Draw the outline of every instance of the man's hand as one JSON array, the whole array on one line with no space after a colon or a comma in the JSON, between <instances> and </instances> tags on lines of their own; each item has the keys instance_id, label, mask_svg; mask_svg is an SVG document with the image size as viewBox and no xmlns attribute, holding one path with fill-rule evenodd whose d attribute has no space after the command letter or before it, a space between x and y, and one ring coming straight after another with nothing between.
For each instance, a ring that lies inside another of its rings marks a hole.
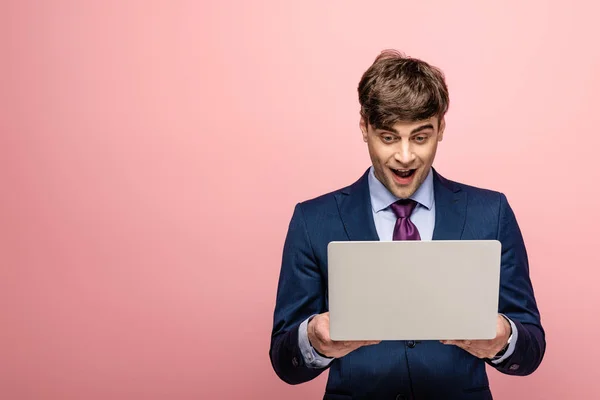
<instances>
[{"instance_id":1,"label":"man's hand","mask_svg":"<svg viewBox=\"0 0 600 400\"><path fill-rule=\"evenodd\" d=\"M505 347L512 332L511 326L507 319L501 315L498 315L497 324L497 331L496 338L491 340L452 340L440 341L444 344L451 345L455 345L463 349L478 358L488 358L490 359L494 357Z\"/></svg>"},{"instance_id":2,"label":"man's hand","mask_svg":"<svg viewBox=\"0 0 600 400\"><path fill-rule=\"evenodd\" d=\"M329 331L330 321L328 312L314 316L310 321L307 328L308 336L310 343L317 352L327 357L334 358L340 358L357 349L363 346L377 344L381 341L332 341L330 337Z\"/></svg>"}]
</instances>

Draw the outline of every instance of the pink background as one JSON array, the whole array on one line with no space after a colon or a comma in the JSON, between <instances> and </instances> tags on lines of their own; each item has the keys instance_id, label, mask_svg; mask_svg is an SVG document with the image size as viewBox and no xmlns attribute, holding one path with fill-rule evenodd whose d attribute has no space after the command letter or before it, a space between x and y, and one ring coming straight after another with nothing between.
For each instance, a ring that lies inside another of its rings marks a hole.
<instances>
[{"instance_id":1,"label":"pink background","mask_svg":"<svg viewBox=\"0 0 600 400\"><path fill-rule=\"evenodd\" d=\"M600 73L598 6L590 2L528 1L497 2L393 1L372 2L324 1L283 2L111 1L4 1L0 5L0 393L2 399L320 399L326 376L300 386L288 386L276 378L268 358L271 323L283 241L295 203L354 182L370 163L359 129L356 87L361 74L383 48L398 48L444 69L452 95L446 133L435 164L441 173L453 179L506 192L516 212L528 246L532 275L547 334L548 351L540 370L525 379L489 372L496 399L596 398L600 389L597 373L600 359L598 305L598 148Z\"/></svg>"}]
</instances>

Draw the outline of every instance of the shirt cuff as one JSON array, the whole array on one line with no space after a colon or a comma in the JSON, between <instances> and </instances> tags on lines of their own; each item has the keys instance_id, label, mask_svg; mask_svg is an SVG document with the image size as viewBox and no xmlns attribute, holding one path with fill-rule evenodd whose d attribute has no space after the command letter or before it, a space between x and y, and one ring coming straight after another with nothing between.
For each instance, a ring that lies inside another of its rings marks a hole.
<instances>
[{"instance_id":1,"label":"shirt cuff","mask_svg":"<svg viewBox=\"0 0 600 400\"><path fill-rule=\"evenodd\" d=\"M310 368L318 369L327 367L335 358L330 358L319 355L313 347L312 347L308 338L308 331L307 333L308 322L315 316L313 315L300 324L298 334L298 344L306 366Z\"/></svg>"},{"instance_id":2,"label":"shirt cuff","mask_svg":"<svg viewBox=\"0 0 600 400\"><path fill-rule=\"evenodd\" d=\"M500 314L507 319L510 324L512 332L509 338L509 345L505 353L501 357L492 359L491 362L494 364L499 364L507 359L513 354L515 349L518 336L518 331L515 325L512 320L505 316L506 315Z\"/></svg>"}]
</instances>

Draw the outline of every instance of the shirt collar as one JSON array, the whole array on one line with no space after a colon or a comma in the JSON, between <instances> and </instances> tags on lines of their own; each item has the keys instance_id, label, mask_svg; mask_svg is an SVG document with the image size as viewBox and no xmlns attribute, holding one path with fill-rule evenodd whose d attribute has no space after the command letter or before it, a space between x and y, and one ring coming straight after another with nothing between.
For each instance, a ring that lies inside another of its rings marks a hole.
<instances>
[{"instance_id":1,"label":"shirt collar","mask_svg":"<svg viewBox=\"0 0 600 400\"><path fill-rule=\"evenodd\" d=\"M368 178L370 196L372 207L375 212L378 212L387 208L400 199L390 192L375 176L373 166L370 167ZM433 169L431 168L425 180L410 198L429 210L433 207L434 198Z\"/></svg>"}]
</instances>

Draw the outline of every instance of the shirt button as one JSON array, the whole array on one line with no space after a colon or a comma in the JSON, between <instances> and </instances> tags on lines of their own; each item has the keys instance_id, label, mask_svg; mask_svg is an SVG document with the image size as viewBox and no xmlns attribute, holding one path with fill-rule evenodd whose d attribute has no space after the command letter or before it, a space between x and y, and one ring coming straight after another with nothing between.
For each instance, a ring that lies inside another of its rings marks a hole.
<instances>
[{"instance_id":1,"label":"shirt button","mask_svg":"<svg viewBox=\"0 0 600 400\"><path fill-rule=\"evenodd\" d=\"M297 357L293 357L292 360L292 364L294 367L298 367L299 363Z\"/></svg>"},{"instance_id":2,"label":"shirt button","mask_svg":"<svg viewBox=\"0 0 600 400\"><path fill-rule=\"evenodd\" d=\"M509 370L514 371L518 370L520 367L520 365L518 364L512 364L511 366L510 364Z\"/></svg>"},{"instance_id":3,"label":"shirt button","mask_svg":"<svg viewBox=\"0 0 600 400\"><path fill-rule=\"evenodd\" d=\"M409 341L408 340L407 344L409 348L415 348L416 344L415 341L411 341L413 340Z\"/></svg>"}]
</instances>

